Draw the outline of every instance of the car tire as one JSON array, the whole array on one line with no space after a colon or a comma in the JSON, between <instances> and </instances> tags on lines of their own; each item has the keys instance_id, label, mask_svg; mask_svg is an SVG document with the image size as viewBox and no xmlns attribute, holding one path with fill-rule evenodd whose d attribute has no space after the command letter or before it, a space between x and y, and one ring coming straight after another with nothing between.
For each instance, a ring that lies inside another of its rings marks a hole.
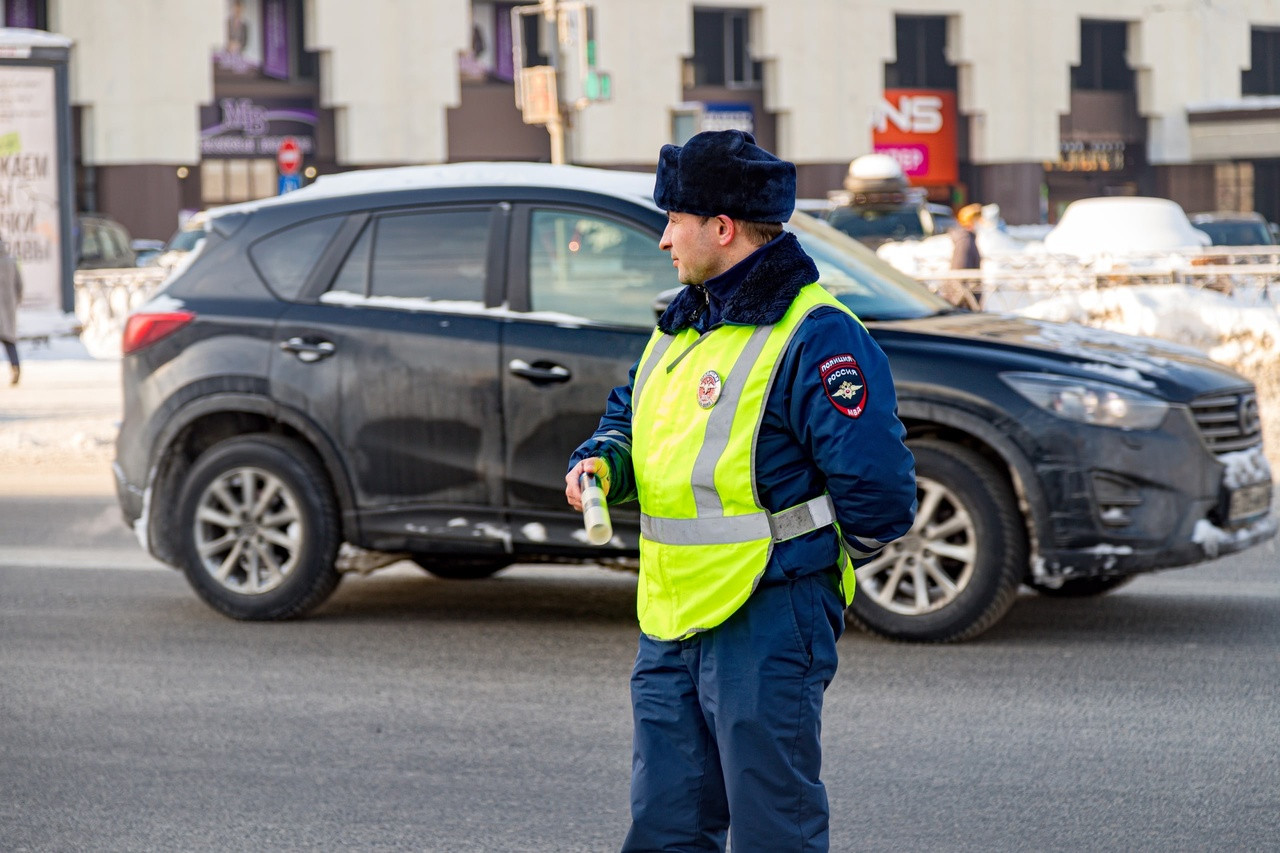
<instances>
[{"instance_id":1,"label":"car tire","mask_svg":"<svg viewBox=\"0 0 1280 853\"><path fill-rule=\"evenodd\" d=\"M1102 595L1126 585L1136 578L1136 575L1092 577L1069 579L1062 582L1059 587L1028 580L1026 585L1041 595L1052 598L1084 598Z\"/></svg>"},{"instance_id":2,"label":"car tire","mask_svg":"<svg viewBox=\"0 0 1280 853\"><path fill-rule=\"evenodd\" d=\"M199 457L186 478L179 497L179 520L184 573L194 590L213 608L234 619L259 621L282 620L300 616L322 603L334 591L341 577L334 564L341 537L338 515L330 484L317 458L299 442L266 434L229 439L214 446Z\"/></svg>"},{"instance_id":3,"label":"car tire","mask_svg":"<svg viewBox=\"0 0 1280 853\"><path fill-rule=\"evenodd\" d=\"M510 565L512 561L507 557L458 556L427 554L415 554L411 558L417 565L435 577L452 580L475 580L487 578Z\"/></svg>"},{"instance_id":4,"label":"car tire","mask_svg":"<svg viewBox=\"0 0 1280 853\"><path fill-rule=\"evenodd\" d=\"M857 570L858 582L855 597L845 616L849 624L871 634L894 640L925 642L953 642L971 639L993 626L1011 608L1028 562L1027 534L1011 486L988 461L972 450L938 440L920 440L908 443L915 456L919 510L910 532Z\"/></svg>"}]
</instances>

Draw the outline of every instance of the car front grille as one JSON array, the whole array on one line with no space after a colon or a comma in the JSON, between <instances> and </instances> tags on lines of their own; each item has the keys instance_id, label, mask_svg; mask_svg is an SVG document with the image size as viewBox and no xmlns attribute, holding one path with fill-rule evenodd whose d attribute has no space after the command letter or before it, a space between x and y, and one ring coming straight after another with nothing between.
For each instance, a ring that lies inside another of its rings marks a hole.
<instances>
[{"instance_id":1,"label":"car front grille","mask_svg":"<svg viewBox=\"0 0 1280 853\"><path fill-rule=\"evenodd\" d=\"M1215 395L1194 400L1191 405L1193 414L1205 443L1216 454L1246 449L1261 443L1261 424L1257 396L1254 391L1240 394Z\"/></svg>"}]
</instances>

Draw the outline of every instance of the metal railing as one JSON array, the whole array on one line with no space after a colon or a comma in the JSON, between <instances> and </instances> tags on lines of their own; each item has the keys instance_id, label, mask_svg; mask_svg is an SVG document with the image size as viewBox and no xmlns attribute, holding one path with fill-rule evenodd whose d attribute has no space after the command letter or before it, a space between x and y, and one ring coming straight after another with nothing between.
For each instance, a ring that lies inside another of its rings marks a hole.
<instances>
[{"instance_id":1,"label":"metal railing","mask_svg":"<svg viewBox=\"0 0 1280 853\"><path fill-rule=\"evenodd\" d=\"M991 259L979 270L930 269L923 263L912 274L934 292L956 305L978 310L1012 311L1060 296L1140 285L1180 286L1212 291L1232 297L1232 301L1241 306L1264 306L1280 308L1280 253L1271 253L1273 259L1261 264L1259 254L1251 252L1191 259L1190 263L1141 266L1093 265L1080 263L1074 259L1062 263L1042 256L1039 264L1012 261L1012 257Z\"/></svg>"},{"instance_id":2,"label":"metal railing","mask_svg":"<svg viewBox=\"0 0 1280 853\"><path fill-rule=\"evenodd\" d=\"M120 340L126 317L154 294L171 271L161 267L140 267L121 269L81 270L74 274L75 314L81 329L81 340L90 354L96 357L111 357L120 355Z\"/></svg>"}]
</instances>

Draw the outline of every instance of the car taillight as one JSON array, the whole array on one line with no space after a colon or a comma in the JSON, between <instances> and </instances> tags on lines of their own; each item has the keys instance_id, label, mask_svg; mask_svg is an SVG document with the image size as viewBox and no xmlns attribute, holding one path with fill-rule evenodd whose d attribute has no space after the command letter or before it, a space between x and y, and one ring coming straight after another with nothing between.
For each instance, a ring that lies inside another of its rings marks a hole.
<instances>
[{"instance_id":1,"label":"car taillight","mask_svg":"<svg viewBox=\"0 0 1280 853\"><path fill-rule=\"evenodd\" d=\"M188 311L175 311L159 313L137 313L128 317L122 338L122 354L129 354L155 343L177 331L195 319L195 313Z\"/></svg>"}]
</instances>

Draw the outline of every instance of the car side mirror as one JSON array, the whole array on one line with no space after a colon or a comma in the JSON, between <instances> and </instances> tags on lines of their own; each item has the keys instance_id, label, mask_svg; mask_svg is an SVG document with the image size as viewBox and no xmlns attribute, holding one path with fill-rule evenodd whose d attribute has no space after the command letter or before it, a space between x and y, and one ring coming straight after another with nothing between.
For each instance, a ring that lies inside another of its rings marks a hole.
<instances>
[{"instance_id":1,"label":"car side mirror","mask_svg":"<svg viewBox=\"0 0 1280 853\"><path fill-rule=\"evenodd\" d=\"M674 299L684 288L681 286L662 291L652 302L652 307L655 313L655 318L659 320L665 312L667 308Z\"/></svg>"}]
</instances>

